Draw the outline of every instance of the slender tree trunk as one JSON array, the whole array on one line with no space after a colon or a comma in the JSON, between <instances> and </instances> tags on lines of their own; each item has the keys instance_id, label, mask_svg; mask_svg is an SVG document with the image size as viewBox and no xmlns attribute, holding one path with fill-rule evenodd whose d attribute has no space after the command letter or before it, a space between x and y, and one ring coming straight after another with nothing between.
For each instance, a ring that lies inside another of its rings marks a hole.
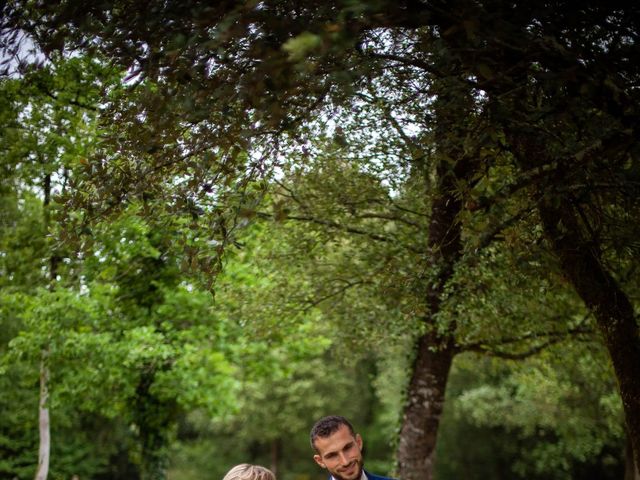
<instances>
[{"instance_id":1,"label":"slender tree trunk","mask_svg":"<svg viewBox=\"0 0 640 480\"><path fill-rule=\"evenodd\" d=\"M281 440L278 438L272 440L271 445L271 464L270 469L278 479L278 467L280 459L281 449Z\"/></svg>"},{"instance_id":2,"label":"slender tree trunk","mask_svg":"<svg viewBox=\"0 0 640 480\"><path fill-rule=\"evenodd\" d=\"M49 412L47 404L48 400L48 384L49 378L48 355L48 348L46 345L41 352L40 371L39 412L39 436L38 465L35 477L35 480L46 480L48 476L49 463L50 459L50 421ZM43 180L43 191L44 195L43 210L43 218L45 230L48 233L50 220L49 213L49 208L51 192L51 176L47 174ZM56 272L52 271L55 265L52 254L50 258L49 289L53 289L53 283L55 279Z\"/></svg>"},{"instance_id":3,"label":"slender tree trunk","mask_svg":"<svg viewBox=\"0 0 640 480\"><path fill-rule=\"evenodd\" d=\"M47 406L48 396L48 385L49 373L47 361L48 359L48 352L44 349L41 356L40 371L40 385L39 408L39 443L38 466L37 471L35 476L35 480L46 480L48 475L50 454L50 426L49 411Z\"/></svg>"},{"instance_id":4,"label":"slender tree trunk","mask_svg":"<svg viewBox=\"0 0 640 480\"><path fill-rule=\"evenodd\" d=\"M48 406L48 400L49 366L48 362L49 354L49 348L47 344L41 352L40 371L39 414L39 444L38 465L35 477L35 480L46 480L48 476L50 457L51 438L50 431L50 418ZM48 173L43 180L43 192L44 196L43 205L43 218L45 231L49 233L50 225L50 218L49 209L51 198L51 177ZM57 255L52 251L49 258L49 289L53 291L57 278L59 261Z\"/></svg>"},{"instance_id":5,"label":"slender tree trunk","mask_svg":"<svg viewBox=\"0 0 640 480\"><path fill-rule=\"evenodd\" d=\"M135 406L135 423L138 425L141 451L140 468L140 480L163 480L167 478L169 436L171 427L175 422L177 407L174 401L160 399L151 391L155 378L156 368L152 366L144 366L142 370L136 391Z\"/></svg>"}]
</instances>

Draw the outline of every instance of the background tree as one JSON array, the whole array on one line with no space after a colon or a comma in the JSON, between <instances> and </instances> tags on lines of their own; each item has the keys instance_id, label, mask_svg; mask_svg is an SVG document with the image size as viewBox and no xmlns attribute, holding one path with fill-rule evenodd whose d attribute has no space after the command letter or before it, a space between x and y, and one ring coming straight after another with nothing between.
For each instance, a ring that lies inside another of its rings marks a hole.
<instances>
[{"instance_id":1,"label":"background tree","mask_svg":"<svg viewBox=\"0 0 640 480\"><path fill-rule=\"evenodd\" d=\"M625 434L623 428L621 403L615 389L604 349L593 345L564 342L537 356L517 363L491 360L473 355L458 357L452 373L447 407L442 423L442 435L438 444L438 459L436 470L437 478L458 478L463 475L473 478L582 478L622 478L625 464L624 453Z\"/></svg>"},{"instance_id":2,"label":"background tree","mask_svg":"<svg viewBox=\"0 0 640 480\"><path fill-rule=\"evenodd\" d=\"M4 171L3 190L7 216L4 227L19 226L14 232L19 236L3 235L12 251L3 264L7 279L8 295L21 295L25 288L47 285L51 290L64 273L61 263L65 255L53 239L58 226L53 219L55 212L52 196L66 188L72 160L76 155L85 155L90 134L85 122L90 122L90 111L78 107L79 99L86 100L95 97L105 76L98 65L76 61L58 64L57 68L48 69L33 73L26 82L8 81L2 83L3 119L2 162ZM49 464L50 432L48 403L49 371L48 360L49 348L45 338L40 344L40 419L39 478L46 478ZM30 257L26 263L12 253L20 249ZM14 214L26 213L28 221L20 221ZM13 242L25 239L14 248ZM19 238L26 233L33 238ZM31 223L32 227L27 231L23 230ZM74 142L73 134L80 136ZM39 212L40 219L32 214Z\"/></svg>"},{"instance_id":3,"label":"background tree","mask_svg":"<svg viewBox=\"0 0 640 480\"><path fill-rule=\"evenodd\" d=\"M220 348L221 340L214 327L202 336L202 326L194 324L193 317L212 322L210 296L187 291L187 286L178 287L179 259L167 248L172 226L165 223L166 235L150 234L147 225L135 220L133 208L124 214L120 223L98 224L78 243L65 243L73 231L60 228L64 222L74 222L79 216L64 211L61 202L87 167L91 148L96 137L92 113L112 71L94 60L74 58L2 83L2 100L6 103L2 157L7 174L3 179L3 322L10 326L3 351L7 379L33 375L32 364L45 351L47 356L40 373L42 380L41 411L48 413L52 402L61 427L73 428L83 421L90 430L93 423L107 436L123 431L101 427L100 417L113 418L117 415L138 429L138 437L129 437L133 445L140 444L139 453L124 462L126 470L136 463L144 476L156 478L162 474L166 440L174 425L172 413L179 405L208 405L210 413L223 408L233 385L232 370ZM73 440L54 444L53 450L63 455L54 462L54 473L82 474L103 471L113 448L98 452L79 447L75 453ZM40 478L48 476L48 443L42 442ZM69 455L94 454L87 463L69 461ZM23 473L24 456L14 465L7 465L6 470ZM198 393L185 387L182 395L175 390L194 382L201 385ZM84 412L79 421L70 420L74 409ZM23 405L16 410L16 422L23 422ZM42 439L50 436L49 424L43 424ZM55 281L56 289L42 290ZM19 442L15 454L23 456ZM25 446L34 438L26 435ZM118 445L121 440L109 439Z\"/></svg>"}]
</instances>

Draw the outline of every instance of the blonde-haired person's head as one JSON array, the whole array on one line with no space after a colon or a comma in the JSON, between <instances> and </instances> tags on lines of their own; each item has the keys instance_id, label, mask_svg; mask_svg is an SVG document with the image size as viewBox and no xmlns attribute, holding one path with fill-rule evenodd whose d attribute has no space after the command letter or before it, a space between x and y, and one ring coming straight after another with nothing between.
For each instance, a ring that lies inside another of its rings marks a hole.
<instances>
[{"instance_id":1,"label":"blonde-haired person's head","mask_svg":"<svg viewBox=\"0 0 640 480\"><path fill-rule=\"evenodd\" d=\"M257 465L248 464L240 464L230 469L224 477L223 480L276 480L273 472L267 468Z\"/></svg>"}]
</instances>

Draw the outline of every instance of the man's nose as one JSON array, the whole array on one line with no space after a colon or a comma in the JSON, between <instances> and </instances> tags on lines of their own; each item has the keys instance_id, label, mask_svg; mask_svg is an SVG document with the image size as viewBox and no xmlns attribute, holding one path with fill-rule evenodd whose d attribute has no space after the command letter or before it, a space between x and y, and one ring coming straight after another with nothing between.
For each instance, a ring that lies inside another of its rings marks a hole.
<instances>
[{"instance_id":1,"label":"man's nose","mask_svg":"<svg viewBox=\"0 0 640 480\"><path fill-rule=\"evenodd\" d=\"M343 465L347 465L350 461L350 460L347 455L343 452L340 452L340 460L342 464Z\"/></svg>"}]
</instances>

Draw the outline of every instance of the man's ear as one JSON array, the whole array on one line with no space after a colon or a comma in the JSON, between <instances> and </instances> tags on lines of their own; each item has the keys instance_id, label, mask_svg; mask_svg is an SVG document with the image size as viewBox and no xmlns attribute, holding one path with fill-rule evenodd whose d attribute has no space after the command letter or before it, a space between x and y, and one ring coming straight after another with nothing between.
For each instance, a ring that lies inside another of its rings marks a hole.
<instances>
[{"instance_id":1,"label":"man's ear","mask_svg":"<svg viewBox=\"0 0 640 480\"><path fill-rule=\"evenodd\" d=\"M322 459L320 455L316 454L313 458L318 465L323 468L326 468L326 466L322 461Z\"/></svg>"},{"instance_id":2,"label":"man's ear","mask_svg":"<svg viewBox=\"0 0 640 480\"><path fill-rule=\"evenodd\" d=\"M363 443L362 438L360 434L356 434L355 439L358 446L359 450L362 450Z\"/></svg>"}]
</instances>

